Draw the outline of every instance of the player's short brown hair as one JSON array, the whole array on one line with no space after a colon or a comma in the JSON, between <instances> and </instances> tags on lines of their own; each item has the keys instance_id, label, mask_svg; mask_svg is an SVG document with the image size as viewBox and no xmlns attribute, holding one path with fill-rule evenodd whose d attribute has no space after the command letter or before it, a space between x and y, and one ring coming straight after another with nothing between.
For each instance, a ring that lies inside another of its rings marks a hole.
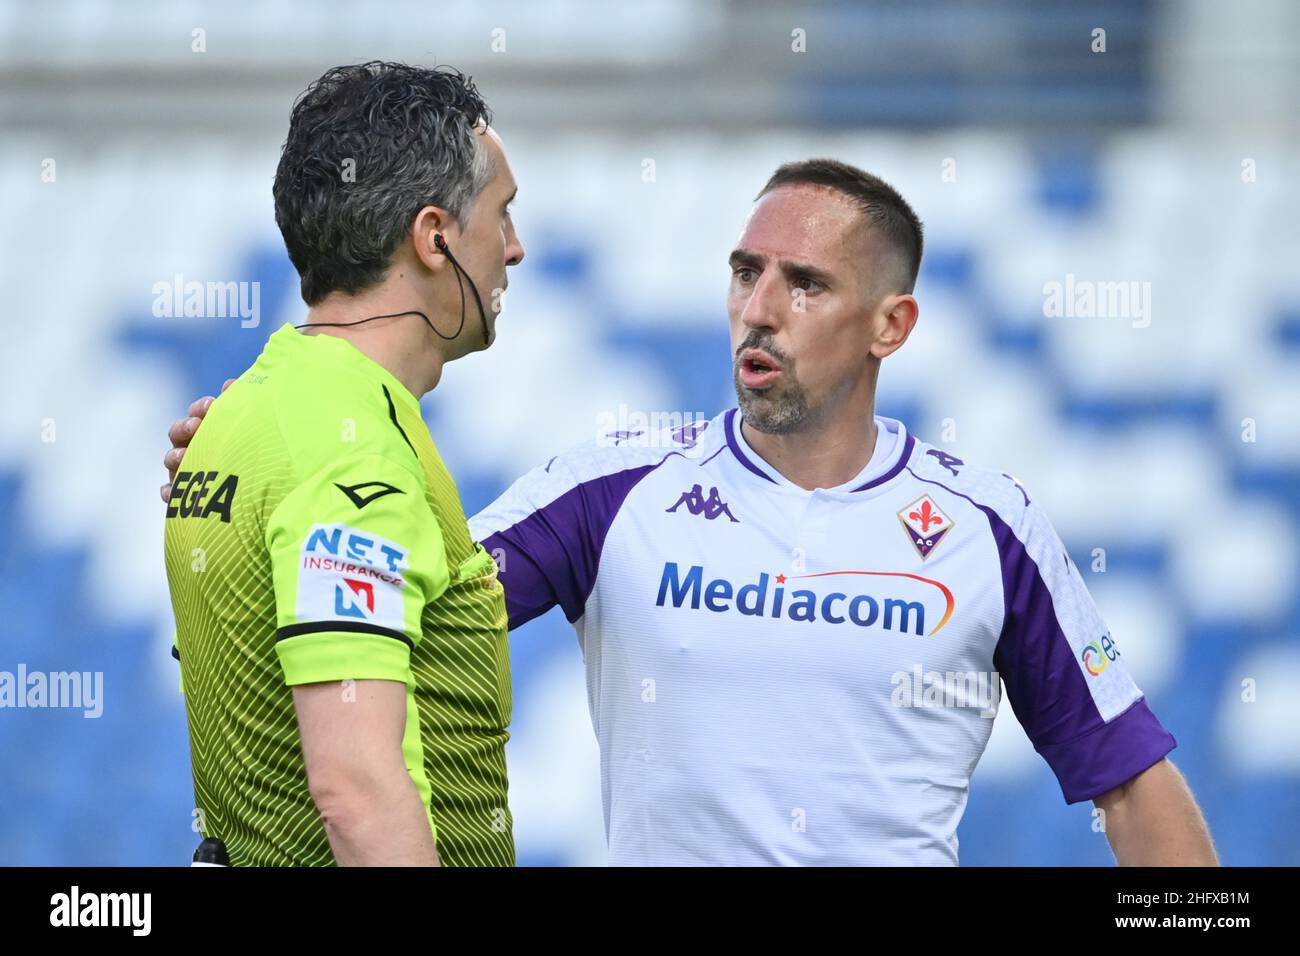
<instances>
[{"instance_id":1,"label":"player's short brown hair","mask_svg":"<svg viewBox=\"0 0 1300 956\"><path fill-rule=\"evenodd\" d=\"M815 185L830 188L846 196L858 206L872 226L901 257L905 272L901 292L911 293L914 289L923 251L923 226L913 209L893 187L879 178L847 163L832 159L810 159L782 164L773 174L755 199L759 199L776 188L789 185Z\"/></svg>"}]
</instances>

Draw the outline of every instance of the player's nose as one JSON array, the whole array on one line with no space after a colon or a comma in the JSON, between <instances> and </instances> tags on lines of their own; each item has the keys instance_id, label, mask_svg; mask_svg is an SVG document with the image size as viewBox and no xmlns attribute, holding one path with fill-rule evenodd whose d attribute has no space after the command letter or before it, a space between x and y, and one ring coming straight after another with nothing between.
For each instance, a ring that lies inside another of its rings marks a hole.
<instances>
[{"instance_id":1,"label":"player's nose","mask_svg":"<svg viewBox=\"0 0 1300 956\"><path fill-rule=\"evenodd\" d=\"M789 298L784 296L783 283L765 274L758 278L741 314L741 321L747 327L753 329L774 329L779 327L783 317L782 309L789 311Z\"/></svg>"}]
</instances>

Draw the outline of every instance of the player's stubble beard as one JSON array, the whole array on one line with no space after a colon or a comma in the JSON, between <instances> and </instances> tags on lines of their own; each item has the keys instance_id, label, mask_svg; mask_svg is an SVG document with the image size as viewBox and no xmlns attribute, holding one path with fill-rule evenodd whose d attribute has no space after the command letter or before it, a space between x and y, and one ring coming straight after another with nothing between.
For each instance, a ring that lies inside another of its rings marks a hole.
<instances>
[{"instance_id":1,"label":"player's stubble beard","mask_svg":"<svg viewBox=\"0 0 1300 956\"><path fill-rule=\"evenodd\" d=\"M794 361L787 355L775 347L770 338L751 332L736 350L733 362L733 380L744 422L759 432L776 435L790 434L801 430L807 426L813 416L806 392L799 384L795 374ZM757 348L767 352L781 364L781 374L778 384L760 392L750 391L741 384L739 355L749 348Z\"/></svg>"}]
</instances>

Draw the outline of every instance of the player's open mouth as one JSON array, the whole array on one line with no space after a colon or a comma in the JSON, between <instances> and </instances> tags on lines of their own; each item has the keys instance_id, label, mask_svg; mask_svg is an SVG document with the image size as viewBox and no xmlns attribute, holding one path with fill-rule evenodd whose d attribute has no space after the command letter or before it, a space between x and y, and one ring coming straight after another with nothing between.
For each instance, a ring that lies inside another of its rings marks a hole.
<instances>
[{"instance_id":1,"label":"player's open mouth","mask_svg":"<svg viewBox=\"0 0 1300 956\"><path fill-rule=\"evenodd\" d=\"M781 373L780 365L771 356L759 349L747 349L740 355L739 366L739 376L742 386L749 389L763 389L771 386Z\"/></svg>"}]
</instances>

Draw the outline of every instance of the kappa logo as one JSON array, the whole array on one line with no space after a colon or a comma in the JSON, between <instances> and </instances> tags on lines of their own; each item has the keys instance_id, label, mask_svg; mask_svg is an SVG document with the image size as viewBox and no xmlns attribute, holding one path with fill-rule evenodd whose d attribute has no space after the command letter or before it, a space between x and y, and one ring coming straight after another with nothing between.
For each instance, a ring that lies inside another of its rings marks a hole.
<instances>
[{"instance_id":1,"label":"kappa logo","mask_svg":"<svg viewBox=\"0 0 1300 956\"><path fill-rule=\"evenodd\" d=\"M948 533L952 526L952 521L934 502L927 493L898 512L899 519L922 560L926 559L933 550Z\"/></svg>"},{"instance_id":2,"label":"kappa logo","mask_svg":"<svg viewBox=\"0 0 1300 956\"><path fill-rule=\"evenodd\" d=\"M1020 481L1012 475L1005 473L1001 473L1003 477L1005 477L1012 481L1012 482L1021 493L1024 499L1025 506L1028 507L1031 503L1028 495Z\"/></svg>"},{"instance_id":3,"label":"kappa logo","mask_svg":"<svg viewBox=\"0 0 1300 956\"><path fill-rule=\"evenodd\" d=\"M927 451L927 455L933 456L941 466L950 471L954 476L958 476L958 470L956 466L965 466L963 461L941 450L932 448Z\"/></svg>"},{"instance_id":4,"label":"kappa logo","mask_svg":"<svg viewBox=\"0 0 1300 956\"><path fill-rule=\"evenodd\" d=\"M671 436L674 443L681 445L688 449L694 448L699 440L699 436L711 423L707 420L700 420L685 424L674 431Z\"/></svg>"},{"instance_id":5,"label":"kappa logo","mask_svg":"<svg viewBox=\"0 0 1300 956\"><path fill-rule=\"evenodd\" d=\"M335 482L335 487L342 491L357 508L361 509L370 503L389 494L397 493L401 494L406 493L401 489L381 481L371 481L348 486Z\"/></svg>"},{"instance_id":6,"label":"kappa logo","mask_svg":"<svg viewBox=\"0 0 1300 956\"><path fill-rule=\"evenodd\" d=\"M368 619L374 615L375 607L375 597L373 582L344 577L335 588L335 613L341 616Z\"/></svg>"},{"instance_id":7,"label":"kappa logo","mask_svg":"<svg viewBox=\"0 0 1300 956\"><path fill-rule=\"evenodd\" d=\"M644 430L617 430L605 434L605 439L612 441L614 446L618 446L634 438L638 438L644 435Z\"/></svg>"},{"instance_id":8,"label":"kappa logo","mask_svg":"<svg viewBox=\"0 0 1300 956\"><path fill-rule=\"evenodd\" d=\"M738 523L738 519L731 512L728 505L722 501L716 487L710 487L708 499L704 497L703 490L701 484L695 484L692 489L683 493L674 505L666 509L666 512L675 513L684 503L691 515L702 515L708 520L713 520L724 514L734 523Z\"/></svg>"}]
</instances>

